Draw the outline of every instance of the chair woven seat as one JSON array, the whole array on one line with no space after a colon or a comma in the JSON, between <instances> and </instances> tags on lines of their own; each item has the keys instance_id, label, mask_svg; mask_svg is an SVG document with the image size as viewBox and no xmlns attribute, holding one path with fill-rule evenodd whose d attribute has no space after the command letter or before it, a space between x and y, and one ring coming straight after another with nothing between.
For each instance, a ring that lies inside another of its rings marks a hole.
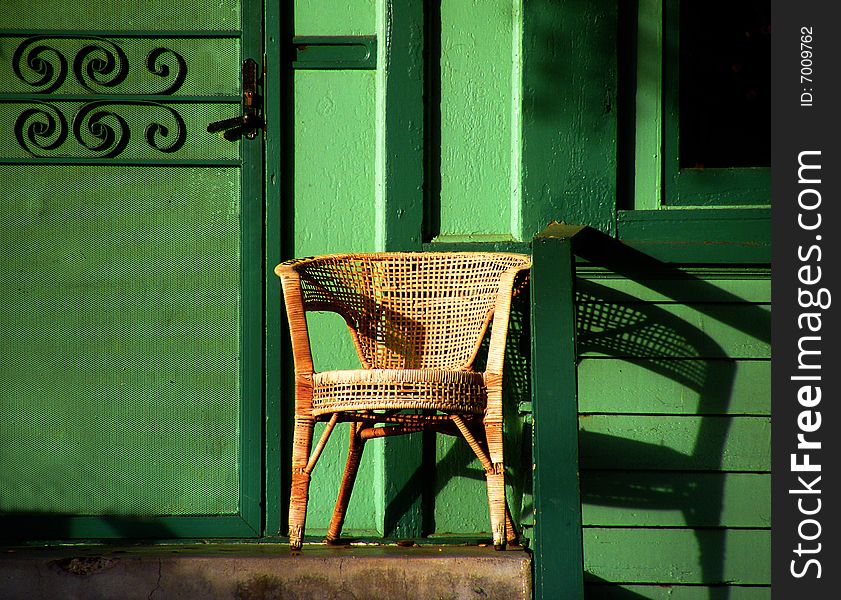
<instances>
[{"instance_id":1,"label":"chair woven seat","mask_svg":"<svg viewBox=\"0 0 841 600\"><path fill-rule=\"evenodd\" d=\"M396 369L371 369L367 370L338 370L315 373L313 377L313 415L318 416L338 411L423 409L450 412L482 414L486 409L487 395L483 375L477 372L423 369L402 370Z\"/></svg>"},{"instance_id":2,"label":"chair woven seat","mask_svg":"<svg viewBox=\"0 0 841 600\"><path fill-rule=\"evenodd\" d=\"M311 474L336 423L349 420L350 441L345 472L327 535L328 542L339 538L365 443L376 438L427 431L463 437L483 465L487 484L490 521L495 547L501 548L519 538L505 502L502 391L504 351L515 278L531 266L527 255L477 252L392 253L330 255L286 261L274 269L282 284L295 365L295 416L289 520L290 545L294 551L302 547ZM346 321L362 369L315 372L310 344L306 312L333 311ZM485 371L474 372L474 362L489 326L491 330ZM316 421L328 421L314 450L312 441Z\"/></svg>"}]
</instances>

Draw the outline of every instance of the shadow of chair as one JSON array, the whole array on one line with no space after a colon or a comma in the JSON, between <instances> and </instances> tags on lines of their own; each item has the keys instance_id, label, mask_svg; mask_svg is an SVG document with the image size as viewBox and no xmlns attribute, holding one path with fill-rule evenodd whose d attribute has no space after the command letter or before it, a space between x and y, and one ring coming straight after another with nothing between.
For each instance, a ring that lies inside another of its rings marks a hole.
<instances>
[{"instance_id":1,"label":"shadow of chair","mask_svg":"<svg viewBox=\"0 0 841 600\"><path fill-rule=\"evenodd\" d=\"M714 339L697 327L656 305L641 303L635 297L590 282L586 289L577 293L577 338L579 356L588 354L634 360L656 374L666 377L698 395L697 406L690 414L700 416L700 423L690 451L685 453L667 447L588 430L586 416L582 417L580 443L582 464L594 460L602 469L616 463L614 475L582 483L582 503L615 507L681 511L685 526L705 528L703 535L695 528L700 554L700 565L703 582L711 584L710 597L719 600L729 597L729 588L715 584L725 583L725 529L720 526L723 496L723 478L709 478L704 473L721 469L731 421L726 416L735 374L735 365ZM620 473L624 469L647 470L644 481Z\"/></svg>"}]
</instances>

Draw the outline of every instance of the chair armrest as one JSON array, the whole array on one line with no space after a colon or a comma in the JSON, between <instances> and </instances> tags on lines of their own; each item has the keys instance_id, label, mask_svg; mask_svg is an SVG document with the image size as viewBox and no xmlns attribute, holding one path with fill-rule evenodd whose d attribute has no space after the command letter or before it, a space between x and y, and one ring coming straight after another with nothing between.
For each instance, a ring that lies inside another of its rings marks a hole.
<instances>
[{"instance_id":1,"label":"chair armrest","mask_svg":"<svg viewBox=\"0 0 841 600\"><path fill-rule=\"evenodd\" d=\"M485 370L486 374L497 375L501 377L503 370L506 341L508 329L512 298L514 289L514 282L519 272L530 268L530 263L522 266L509 269L501 276L500 283L493 314L491 336L489 343L487 365Z\"/></svg>"},{"instance_id":2,"label":"chair armrest","mask_svg":"<svg viewBox=\"0 0 841 600\"><path fill-rule=\"evenodd\" d=\"M314 369L306 318L306 314L300 282L300 276L296 270L286 263L277 266L275 270L276 275L280 278L284 296L284 300L290 332L296 379L304 378L311 381Z\"/></svg>"}]
</instances>

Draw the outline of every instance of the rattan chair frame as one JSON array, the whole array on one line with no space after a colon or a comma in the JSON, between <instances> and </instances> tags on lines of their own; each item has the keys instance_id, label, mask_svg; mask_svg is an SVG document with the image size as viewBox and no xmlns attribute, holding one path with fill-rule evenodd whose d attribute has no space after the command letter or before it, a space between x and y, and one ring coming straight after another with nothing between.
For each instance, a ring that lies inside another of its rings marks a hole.
<instances>
[{"instance_id":1,"label":"rattan chair frame","mask_svg":"<svg viewBox=\"0 0 841 600\"><path fill-rule=\"evenodd\" d=\"M520 254L459 252L441 253L394 252L363 254L337 254L286 261L274 269L282 284L292 346L295 375L295 405L289 525L290 546L296 551L302 547L311 474L337 422L350 421L350 440L346 466L327 535L327 543L338 541L366 440L427 430L463 437L479 459L485 471L494 547L499 549L519 539L505 501L502 392L504 355L515 277L531 266L530 256ZM312 311L336 312L345 319L362 365L361 370L315 372L305 313ZM485 370L478 374L472 368L487 328L492 323ZM318 442L312 449L315 422L328 422Z\"/></svg>"}]
</instances>

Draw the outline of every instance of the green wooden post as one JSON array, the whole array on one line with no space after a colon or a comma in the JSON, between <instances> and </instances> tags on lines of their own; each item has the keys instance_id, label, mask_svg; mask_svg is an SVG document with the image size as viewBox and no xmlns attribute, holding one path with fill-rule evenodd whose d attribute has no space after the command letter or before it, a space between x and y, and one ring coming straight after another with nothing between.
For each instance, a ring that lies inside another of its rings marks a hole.
<instances>
[{"instance_id":1,"label":"green wooden post","mask_svg":"<svg viewBox=\"0 0 841 600\"><path fill-rule=\"evenodd\" d=\"M531 290L532 336L534 502L535 521L534 532L534 579L535 599L554 598L574 599L583 597L583 563L581 505L578 475L578 416L575 344L574 271L572 248L572 239L583 227L553 224L533 240L533 260Z\"/></svg>"}]
</instances>

